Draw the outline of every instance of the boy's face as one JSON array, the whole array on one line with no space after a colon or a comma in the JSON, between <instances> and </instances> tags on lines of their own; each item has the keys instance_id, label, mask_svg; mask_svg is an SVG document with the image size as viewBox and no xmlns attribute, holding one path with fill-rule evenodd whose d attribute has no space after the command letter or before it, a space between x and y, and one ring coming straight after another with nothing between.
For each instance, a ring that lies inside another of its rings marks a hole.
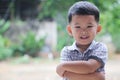
<instances>
[{"instance_id":1,"label":"boy's face","mask_svg":"<svg viewBox=\"0 0 120 80\"><path fill-rule=\"evenodd\" d=\"M69 34L73 36L77 43L77 45L88 45L92 42L96 35L101 29L101 26L99 25L98 24L95 20L95 17L92 15L73 15L72 18L70 25L67 26L67 31L68 29Z\"/></svg>"}]
</instances>

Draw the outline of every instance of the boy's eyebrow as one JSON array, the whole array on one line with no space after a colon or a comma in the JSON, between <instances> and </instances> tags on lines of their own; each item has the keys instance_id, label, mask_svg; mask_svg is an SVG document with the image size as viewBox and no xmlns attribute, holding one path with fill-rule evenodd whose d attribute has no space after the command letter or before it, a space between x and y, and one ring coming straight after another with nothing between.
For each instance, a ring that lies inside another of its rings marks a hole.
<instances>
[{"instance_id":1,"label":"boy's eyebrow","mask_svg":"<svg viewBox=\"0 0 120 80\"><path fill-rule=\"evenodd\" d=\"M75 23L75 25L81 25L79 23ZM90 23L87 24L93 25L94 24L90 22Z\"/></svg>"},{"instance_id":2,"label":"boy's eyebrow","mask_svg":"<svg viewBox=\"0 0 120 80\"><path fill-rule=\"evenodd\" d=\"M75 25L79 25L79 23L75 23Z\"/></svg>"},{"instance_id":3,"label":"boy's eyebrow","mask_svg":"<svg viewBox=\"0 0 120 80\"><path fill-rule=\"evenodd\" d=\"M79 23L75 23L75 25L79 25Z\"/></svg>"}]
</instances>

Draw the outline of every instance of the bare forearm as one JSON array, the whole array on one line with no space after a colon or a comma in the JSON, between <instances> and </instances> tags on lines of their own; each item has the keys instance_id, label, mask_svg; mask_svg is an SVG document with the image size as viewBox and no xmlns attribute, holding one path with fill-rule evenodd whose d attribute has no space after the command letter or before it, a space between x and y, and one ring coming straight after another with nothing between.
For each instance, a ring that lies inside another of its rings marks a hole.
<instances>
[{"instance_id":1,"label":"bare forearm","mask_svg":"<svg viewBox=\"0 0 120 80\"><path fill-rule=\"evenodd\" d=\"M98 72L87 74L80 74L69 72L66 71L64 75L64 77L68 78L70 80L105 80L105 74L102 72Z\"/></svg>"},{"instance_id":2,"label":"bare forearm","mask_svg":"<svg viewBox=\"0 0 120 80\"><path fill-rule=\"evenodd\" d=\"M95 72L96 69L100 66L99 63L97 64L97 61L94 60L90 60L90 61L69 61L63 64L63 67L66 71L74 72L74 73L87 74L87 73L92 73ZM94 64L94 67L93 64ZM95 63L95 64L94 64Z\"/></svg>"},{"instance_id":3,"label":"bare forearm","mask_svg":"<svg viewBox=\"0 0 120 80\"><path fill-rule=\"evenodd\" d=\"M88 61L68 61L70 62L65 62L67 63L63 64L64 69L67 71L73 72L76 73L84 73L82 74L86 73L85 74L89 72L88 70L91 70L88 68L90 68L87 62Z\"/></svg>"},{"instance_id":4,"label":"bare forearm","mask_svg":"<svg viewBox=\"0 0 120 80\"><path fill-rule=\"evenodd\" d=\"M65 71L61 64L56 67L56 71L59 76L63 77Z\"/></svg>"}]
</instances>

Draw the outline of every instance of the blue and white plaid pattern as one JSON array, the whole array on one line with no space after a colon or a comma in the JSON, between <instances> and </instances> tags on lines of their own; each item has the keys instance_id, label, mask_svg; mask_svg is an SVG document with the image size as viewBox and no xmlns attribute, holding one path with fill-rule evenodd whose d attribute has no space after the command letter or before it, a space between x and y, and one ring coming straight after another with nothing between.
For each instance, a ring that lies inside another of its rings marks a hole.
<instances>
[{"instance_id":1,"label":"blue and white plaid pattern","mask_svg":"<svg viewBox=\"0 0 120 80\"><path fill-rule=\"evenodd\" d=\"M83 52L85 53L81 53L77 47L75 41L72 46L67 46L62 49L61 54L61 62L68 61L74 61L85 60L86 61L90 59L94 59L98 61L102 64L100 68L95 71L104 71L104 66L106 62L108 56L107 52L107 48L106 45L100 42L93 41L86 51Z\"/></svg>"}]
</instances>

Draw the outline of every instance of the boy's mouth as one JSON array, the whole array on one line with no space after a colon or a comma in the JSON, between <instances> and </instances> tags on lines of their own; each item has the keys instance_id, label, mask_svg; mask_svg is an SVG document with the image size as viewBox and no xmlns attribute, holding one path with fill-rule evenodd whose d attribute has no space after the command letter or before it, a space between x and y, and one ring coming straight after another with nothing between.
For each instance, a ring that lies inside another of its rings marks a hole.
<instances>
[{"instance_id":1,"label":"boy's mouth","mask_svg":"<svg viewBox=\"0 0 120 80\"><path fill-rule=\"evenodd\" d=\"M88 36L82 36L79 38L84 39L88 39L90 37Z\"/></svg>"}]
</instances>

